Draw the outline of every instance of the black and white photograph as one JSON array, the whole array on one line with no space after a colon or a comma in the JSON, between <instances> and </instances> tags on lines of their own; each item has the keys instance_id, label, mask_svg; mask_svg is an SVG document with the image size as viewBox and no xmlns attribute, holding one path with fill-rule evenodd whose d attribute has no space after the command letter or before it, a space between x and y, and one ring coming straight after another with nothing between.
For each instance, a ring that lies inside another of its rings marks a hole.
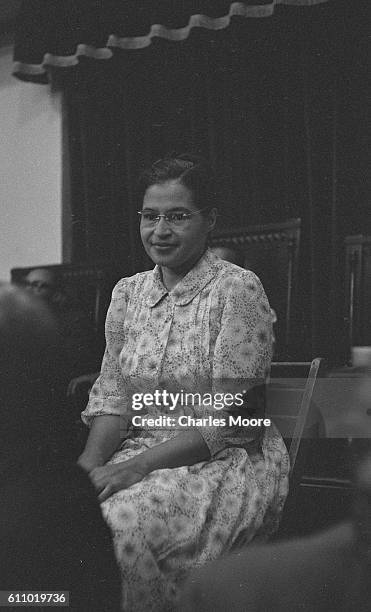
<instances>
[{"instance_id":1,"label":"black and white photograph","mask_svg":"<svg viewBox=\"0 0 371 612\"><path fill-rule=\"evenodd\" d=\"M0 597L0 610L61 608L89 612L367 612L371 599L371 296L370 65L371 4L363 0L0 0Z\"/></svg>"}]
</instances>

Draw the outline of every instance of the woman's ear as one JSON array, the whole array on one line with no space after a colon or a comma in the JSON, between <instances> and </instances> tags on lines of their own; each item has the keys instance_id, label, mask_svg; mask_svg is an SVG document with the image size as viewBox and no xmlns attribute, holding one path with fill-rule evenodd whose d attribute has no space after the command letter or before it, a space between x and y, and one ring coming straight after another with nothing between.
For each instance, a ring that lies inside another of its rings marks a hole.
<instances>
[{"instance_id":1,"label":"woman's ear","mask_svg":"<svg viewBox=\"0 0 371 612\"><path fill-rule=\"evenodd\" d=\"M215 227L217 219L217 212L218 212L217 208L211 208L208 214L208 231L211 232Z\"/></svg>"}]
</instances>

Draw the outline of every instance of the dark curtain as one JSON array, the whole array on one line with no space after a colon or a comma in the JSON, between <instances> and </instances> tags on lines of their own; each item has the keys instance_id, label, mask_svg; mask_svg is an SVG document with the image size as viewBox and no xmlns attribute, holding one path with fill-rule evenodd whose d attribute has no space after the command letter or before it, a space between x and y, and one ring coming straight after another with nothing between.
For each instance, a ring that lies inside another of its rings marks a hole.
<instances>
[{"instance_id":1,"label":"dark curtain","mask_svg":"<svg viewBox=\"0 0 371 612\"><path fill-rule=\"evenodd\" d=\"M137 176L146 165L172 150L197 152L211 158L223 187L222 226L275 222L301 216L303 227L300 264L301 358L316 354L334 359L342 351L344 259L343 242L345 235L371 231L368 203L369 182L366 132L368 6L366 2L340 0L309 7L278 7L269 19L250 19L233 16L228 27L220 30L193 28L185 40L177 42L155 37L148 46L135 50L115 49L110 59L100 61L82 56L76 66L56 71L56 77L64 92L70 155L72 259L77 262L105 262L128 275L146 266L140 243L136 211L141 205L136 192Z\"/></svg>"},{"instance_id":2,"label":"dark curtain","mask_svg":"<svg viewBox=\"0 0 371 612\"><path fill-rule=\"evenodd\" d=\"M283 5L310 6L326 2L329 0L244 0L236 2L231 0L142 0L61 0L23 0L18 14L14 72L20 78L41 82L47 82L46 66L68 67L76 64L80 56L92 57L96 59L108 59L116 48L129 50L146 48L157 37L176 42L187 39L192 30L200 27L212 30L225 29L235 17L250 18L261 18L273 15L277 6Z\"/></svg>"}]
</instances>

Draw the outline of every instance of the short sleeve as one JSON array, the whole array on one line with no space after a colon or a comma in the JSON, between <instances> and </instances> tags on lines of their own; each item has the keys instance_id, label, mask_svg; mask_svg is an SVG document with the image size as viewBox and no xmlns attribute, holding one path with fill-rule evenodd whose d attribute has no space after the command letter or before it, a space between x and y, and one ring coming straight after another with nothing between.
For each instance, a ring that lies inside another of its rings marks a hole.
<instances>
[{"instance_id":1,"label":"short sleeve","mask_svg":"<svg viewBox=\"0 0 371 612\"><path fill-rule=\"evenodd\" d=\"M263 400L261 394L266 376L270 367L273 340L271 311L268 300L258 276L249 271L241 271L240 275L224 280L222 287L226 294L220 321L220 328L216 340L212 362L212 389L214 398L224 396L228 393L235 397L238 393L240 399L243 393L249 402L256 403ZM229 415L236 415L236 404L230 408L226 406L221 410L216 410L215 406L207 409L207 415L225 419L226 426L206 427L199 428L212 456L225 448L232 446L244 446L259 435L259 431L245 426L229 425ZM246 405L246 399L240 414L252 414L257 406Z\"/></svg>"},{"instance_id":2,"label":"short sleeve","mask_svg":"<svg viewBox=\"0 0 371 612\"><path fill-rule=\"evenodd\" d=\"M99 376L91 389L88 405L81 415L84 423L89 426L93 418L97 416L108 415L127 416L129 403L119 359L125 340L125 333L124 324L127 307L129 291L127 279L122 279L114 288L110 305L107 314L105 327L106 347Z\"/></svg>"}]
</instances>

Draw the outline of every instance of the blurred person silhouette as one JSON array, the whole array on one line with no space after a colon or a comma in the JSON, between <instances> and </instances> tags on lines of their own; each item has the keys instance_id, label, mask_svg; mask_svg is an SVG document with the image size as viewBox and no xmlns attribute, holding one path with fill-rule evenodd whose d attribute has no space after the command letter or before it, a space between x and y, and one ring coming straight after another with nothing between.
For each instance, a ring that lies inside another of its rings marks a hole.
<instances>
[{"instance_id":1,"label":"blurred person silhouette","mask_svg":"<svg viewBox=\"0 0 371 612\"><path fill-rule=\"evenodd\" d=\"M37 268L30 271L23 280L24 287L31 290L36 295L52 304L53 302L57 302L61 293L60 288L60 284L57 273L51 269L45 268Z\"/></svg>"},{"instance_id":2,"label":"blurred person silhouette","mask_svg":"<svg viewBox=\"0 0 371 612\"><path fill-rule=\"evenodd\" d=\"M0 589L10 591L25 590L50 592L70 591L70 609L81 612L93 610L97 612L118 610L120 605L120 584L109 531L103 520L93 487L83 470L67 459L61 415L62 400L53 382L60 363L60 341L57 323L46 302L21 289L5 283L0 283L0 567Z\"/></svg>"},{"instance_id":3,"label":"blurred person silhouette","mask_svg":"<svg viewBox=\"0 0 371 612\"><path fill-rule=\"evenodd\" d=\"M87 313L80 303L67 294L59 274L56 269L39 267L31 270L24 279L22 284L29 291L46 302L52 311L57 321L60 333L61 346L65 355L62 365L59 370L59 380L65 392L67 392L68 386L72 378L98 369L102 356L92 324Z\"/></svg>"}]
</instances>

